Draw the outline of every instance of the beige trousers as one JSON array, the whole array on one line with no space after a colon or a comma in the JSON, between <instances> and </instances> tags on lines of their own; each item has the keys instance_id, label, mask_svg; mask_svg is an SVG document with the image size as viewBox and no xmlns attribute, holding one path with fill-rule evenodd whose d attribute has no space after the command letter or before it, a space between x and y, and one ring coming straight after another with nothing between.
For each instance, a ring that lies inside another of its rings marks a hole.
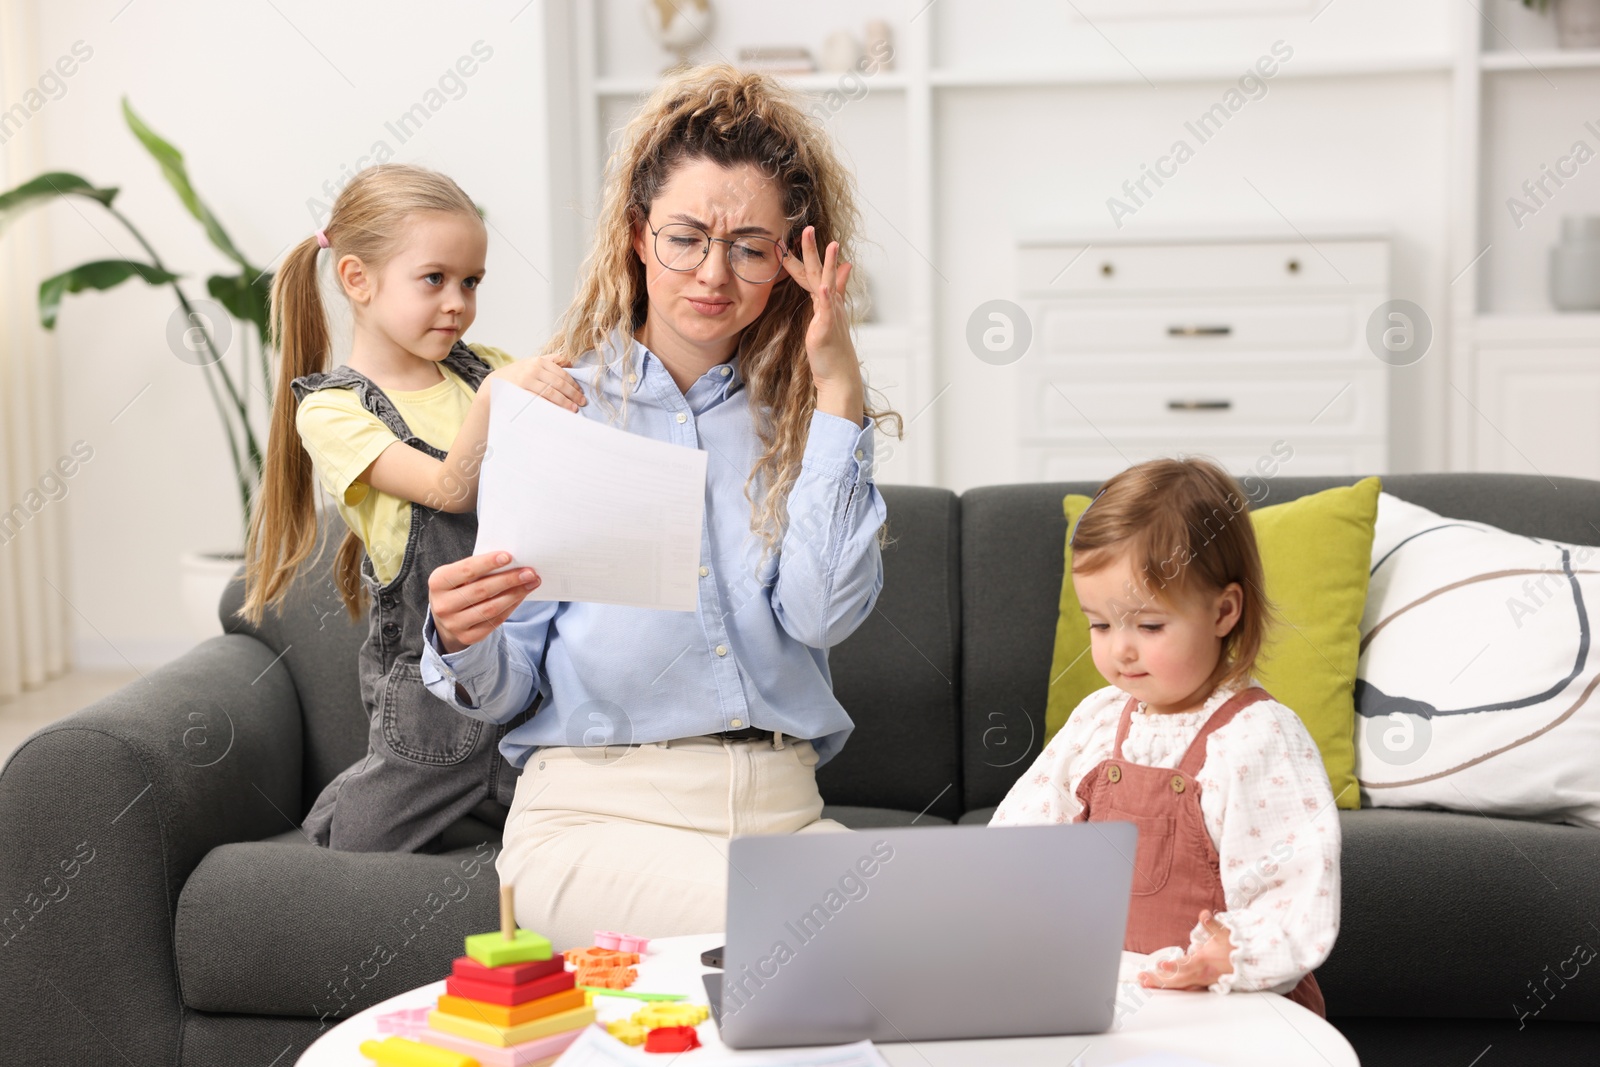
<instances>
[{"instance_id":1,"label":"beige trousers","mask_svg":"<svg viewBox=\"0 0 1600 1067\"><path fill-rule=\"evenodd\" d=\"M504 848L496 864L501 884L514 883L518 925L547 935L557 951L593 944L595 930L611 930L650 938L724 931L731 835L846 830L842 824L820 818L823 804L815 781L816 754L809 740L727 741L696 737L638 746L603 748L548 747L535 751L522 771L505 827Z\"/></svg>"}]
</instances>

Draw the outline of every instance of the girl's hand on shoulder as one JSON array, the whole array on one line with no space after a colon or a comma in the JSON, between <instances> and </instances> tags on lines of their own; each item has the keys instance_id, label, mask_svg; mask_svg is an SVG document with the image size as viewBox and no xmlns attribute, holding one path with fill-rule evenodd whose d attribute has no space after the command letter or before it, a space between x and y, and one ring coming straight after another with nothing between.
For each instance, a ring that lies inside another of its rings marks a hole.
<instances>
[{"instance_id":1,"label":"girl's hand on shoulder","mask_svg":"<svg viewBox=\"0 0 1600 1067\"><path fill-rule=\"evenodd\" d=\"M830 395L850 401L859 401L864 394L860 364L853 345L845 293L852 264L839 262L839 244L831 241L823 254L818 251L815 227L808 226L802 232L798 257L791 249L782 262L790 277L812 296L812 317L806 333L805 343L813 380L820 398Z\"/></svg>"},{"instance_id":2,"label":"girl's hand on shoulder","mask_svg":"<svg viewBox=\"0 0 1600 1067\"><path fill-rule=\"evenodd\" d=\"M1138 979L1142 987L1185 990L1205 990L1221 976L1232 972L1231 957L1233 947L1227 927L1216 919L1210 910L1201 910L1199 918L1209 936L1187 954L1175 961L1165 960L1158 962L1155 971L1140 972Z\"/></svg>"},{"instance_id":3,"label":"girl's hand on shoulder","mask_svg":"<svg viewBox=\"0 0 1600 1067\"><path fill-rule=\"evenodd\" d=\"M566 409L574 412L587 403L582 387L566 368L547 356L542 355L513 362L490 373L490 377L497 377Z\"/></svg>"}]
</instances>

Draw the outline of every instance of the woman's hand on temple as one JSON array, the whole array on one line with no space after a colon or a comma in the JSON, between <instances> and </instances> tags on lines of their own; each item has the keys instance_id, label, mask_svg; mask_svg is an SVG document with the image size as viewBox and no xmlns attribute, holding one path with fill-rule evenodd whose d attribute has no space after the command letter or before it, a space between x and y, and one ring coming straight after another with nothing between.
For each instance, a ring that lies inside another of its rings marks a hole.
<instances>
[{"instance_id":1,"label":"woman's hand on temple","mask_svg":"<svg viewBox=\"0 0 1600 1067\"><path fill-rule=\"evenodd\" d=\"M802 232L798 256L790 252L782 261L791 278L812 296L812 317L804 340L813 380L817 390L817 408L860 424L864 411L864 387L859 360L854 349L845 295L852 264L839 262L839 244L831 241L823 254L818 252L815 228L809 225Z\"/></svg>"},{"instance_id":2,"label":"woman's hand on temple","mask_svg":"<svg viewBox=\"0 0 1600 1067\"><path fill-rule=\"evenodd\" d=\"M1223 975L1232 972L1231 956L1233 947L1227 927L1216 919L1210 910L1201 910L1199 918L1209 936L1204 941L1178 960L1161 960L1154 971L1139 972L1138 978L1142 987L1187 990L1202 990L1207 988Z\"/></svg>"},{"instance_id":3,"label":"woman's hand on temple","mask_svg":"<svg viewBox=\"0 0 1600 1067\"><path fill-rule=\"evenodd\" d=\"M491 372L490 377L497 377L575 413L580 406L587 403L582 387L566 368L549 357L541 355L518 361Z\"/></svg>"},{"instance_id":4,"label":"woman's hand on temple","mask_svg":"<svg viewBox=\"0 0 1600 1067\"><path fill-rule=\"evenodd\" d=\"M501 624L542 581L531 567L498 571L512 560L508 553L492 552L472 556L437 568L429 575L429 603L440 642L446 654L456 652L481 640Z\"/></svg>"}]
</instances>

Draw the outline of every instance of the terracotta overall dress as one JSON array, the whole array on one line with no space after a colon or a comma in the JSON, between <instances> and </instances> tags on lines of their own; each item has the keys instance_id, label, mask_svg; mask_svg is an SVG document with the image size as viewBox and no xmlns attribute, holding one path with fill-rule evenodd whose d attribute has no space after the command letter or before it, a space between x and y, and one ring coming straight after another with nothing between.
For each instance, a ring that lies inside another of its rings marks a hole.
<instances>
[{"instance_id":1,"label":"terracotta overall dress","mask_svg":"<svg viewBox=\"0 0 1600 1067\"><path fill-rule=\"evenodd\" d=\"M1203 908L1218 914L1227 910L1218 853L1204 825L1196 776L1204 764L1209 735L1232 720L1241 709L1270 697L1262 688L1249 688L1232 696L1206 720L1175 769L1135 764L1123 758L1122 751L1138 701L1130 696L1122 711L1111 756L1097 764L1080 782L1076 794L1083 807L1075 822L1129 821L1139 828L1125 950L1146 954L1172 945L1185 946ZM1326 1018L1323 998L1313 975L1308 973L1287 997Z\"/></svg>"}]
</instances>

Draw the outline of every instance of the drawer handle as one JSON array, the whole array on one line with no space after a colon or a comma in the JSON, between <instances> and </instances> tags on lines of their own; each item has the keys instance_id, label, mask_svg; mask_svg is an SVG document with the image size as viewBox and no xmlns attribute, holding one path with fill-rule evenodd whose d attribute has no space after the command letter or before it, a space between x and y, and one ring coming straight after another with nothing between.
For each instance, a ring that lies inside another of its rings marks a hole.
<instances>
[{"instance_id":1,"label":"drawer handle","mask_svg":"<svg viewBox=\"0 0 1600 1067\"><path fill-rule=\"evenodd\" d=\"M1225 325L1191 325L1183 325L1169 326L1168 331L1169 335L1175 337L1226 336L1231 335L1231 326Z\"/></svg>"},{"instance_id":2,"label":"drawer handle","mask_svg":"<svg viewBox=\"0 0 1600 1067\"><path fill-rule=\"evenodd\" d=\"M1231 400L1225 399L1191 399L1189 400L1169 400L1167 406L1169 410L1178 411L1223 411L1231 409Z\"/></svg>"}]
</instances>

